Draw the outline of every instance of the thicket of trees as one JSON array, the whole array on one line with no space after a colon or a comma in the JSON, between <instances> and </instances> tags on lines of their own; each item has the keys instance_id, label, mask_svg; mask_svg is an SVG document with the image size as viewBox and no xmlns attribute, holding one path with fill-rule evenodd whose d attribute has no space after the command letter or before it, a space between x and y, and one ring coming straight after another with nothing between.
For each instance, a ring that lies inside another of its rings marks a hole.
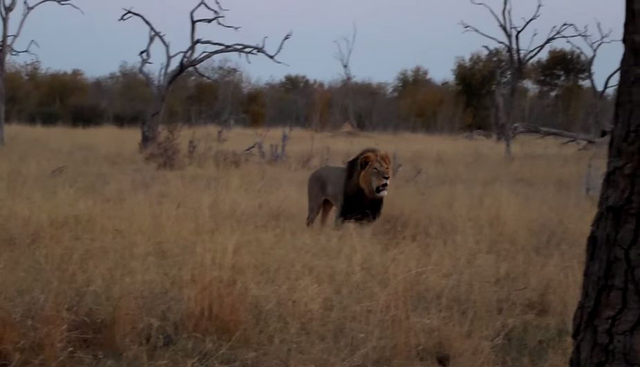
<instances>
[{"instance_id":1,"label":"thicket of trees","mask_svg":"<svg viewBox=\"0 0 640 367\"><path fill-rule=\"evenodd\" d=\"M478 130L496 131L495 89L506 82L503 70L507 67L504 53L499 50L483 50L458 60L453 68L453 81L437 82L431 78L426 68L420 66L400 71L392 84L353 79L348 89L343 80L324 82L310 79L303 75L287 75L281 79L258 83L252 82L249 75L229 62L211 62L194 72L189 72L175 83L169 92L164 119L188 125L212 124L260 127L267 126L293 126L322 130L338 128L349 121L351 100L355 125L362 130L402 130L436 132L454 132ZM123 64L118 71L103 77L89 78L80 70L66 72L46 70L37 63L8 65L6 78L7 100L6 119L11 122L48 125L67 125L85 127L107 124L122 126L140 126L153 107L153 91L136 66ZM587 58L576 51L556 48L550 50L547 56L535 62L526 70L525 81L519 88L516 99L517 111L514 121L578 132L597 133L589 106L599 104L602 118L610 119L612 108L612 94L602 99L597 98L588 82L590 68Z\"/></svg>"}]
</instances>

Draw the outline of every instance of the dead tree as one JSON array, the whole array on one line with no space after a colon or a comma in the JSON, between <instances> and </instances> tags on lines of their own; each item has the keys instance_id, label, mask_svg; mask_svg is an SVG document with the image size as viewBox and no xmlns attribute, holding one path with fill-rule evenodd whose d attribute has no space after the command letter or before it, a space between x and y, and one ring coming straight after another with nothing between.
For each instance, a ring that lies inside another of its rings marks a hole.
<instances>
[{"instance_id":1,"label":"dead tree","mask_svg":"<svg viewBox=\"0 0 640 367\"><path fill-rule=\"evenodd\" d=\"M625 52L621 64L620 82L616 99L615 114L609 147L607 170L599 199L598 211L593 222L587 242L585 265L581 297L574 316L573 333L573 349L570 363L571 367L601 367L640 366L640 174L640 140L638 136L640 129L640 0L626 0L626 19L624 33Z\"/></svg>"},{"instance_id":2,"label":"dead tree","mask_svg":"<svg viewBox=\"0 0 640 367\"><path fill-rule=\"evenodd\" d=\"M612 38L612 30L604 31L600 22L596 22L598 32L596 36L592 36L588 31L587 27L581 32L576 29L576 32L580 34L581 44L570 39L568 41L572 48L579 52L587 61L588 71L588 75L591 91L596 102L591 105L592 110L590 115L593 119L594 136L609 131L611 127L603 123L601 113L601 109L607 93L610 89L617 87L617 84L612 84L613 79L620 71L620 67L611 72L607 77L602 87L598 86L595 80L594 64L600 50L604 46L614 43L620 42L620 40Z\"/></svg>"},{"instance_id":3,"label":"dead tree","mask_svg":"<svg viewBox=\"0 0 640 367\"><path fill-rule=\"evenodd\" d=\"M154 102L149 117L141 124L141 148L146 149L157 143L160 125L163 120L165 104L167 96L175 82L189 70L203 76L198 69L200 65L216 56L226 54L234 54L243 55L247 57L262 55L277 63L281 63L277 58L283 48L286 41L292 36L289 32L281 41L274 53L266 50L266 36L259 45L252 45L241 43L225 43L198 37L199 25L214 25L235 30L240 28L228 25L224 22L226 9L216 0L212 6L206 0L202 0L190 11L190 29L188 46L183 50L176 52L172 51L166 36L162 33L143 15L130 9L125 9L119 21L126 21L133 18L138 19L146 25L149 31L149 37L146 46L139 54L140 59L139 72L144 77L154 93ZM147 70L147 66L152 64L151 48L158 42L164 52L163 61L155 77Z\"/></svg>"},{"instance_id":4,"label":"dead tree","mask_svg":"<svg viewBox=\"0 0 640 367\"><path fill-rule=\"evenodd\" d=\"M0 146L3 146L5 142L4 131L6 103L6 88L5 81L7 60L9 56L17 56L23 54L32 54L31 47L38 45L33 39L29 42L26 48L22 49L16 48L17 43L24 29L26 23L32 13L41 6L49 3L61 6L66 6L81 11L71 0L41 0L35 1L23 0L20 7L18 5L18 0L0 0L0 18L2 29L0 44ZM17 26L14 30L10 29L10 23L14 14L20 8L23 10L18 20Z\"/></svg>"},{"instance_id":5,"label":"dead tree","mask_svg":"<svg viewBox=\"0 0 640 367\"><path fill-rule=\"evenodd\" d=\"M494 36L465 22L461 23L465 32L473 32L493 42L505 53L507 61L508 77L507 91L504 100L504 118L500 118L498 122L498 128L505 141L505 152L507 157L511 157L511 147L512 127L514 123L516 104L516 97L517 89L525 78L525 71L528 65L550 45L558 40L579 37L581 34L567 33L576 29L574 25L569 23L553 26L542 41L536 42L538 34L537 30L529 31L533 24L540 18L543 5L541 0L539 0L532 15L518 23L514 20L512 0L503 0L501 9L497 11L486 3L475 0L470 0L471 4L481 7L487 10L497 24L500 31L498 36Z\"/></svg>"},{"instance_id":6,"label":"dead tree","mask_svg":"<svg viewBox=\"0 0 640 367\"><path fill-rule=\"evenodd\" d=\"M347 96L348 120L349 125L354 129L357 129L354 114L352 85L353 77L351 69L351 57L354 49L357 33L357 29L354 23L354 25L351 38L344 37L339 40L334 41L337 49L334 57L340 64L343 71L343 84L345 88Z\"/></svg>"}]
</instances>

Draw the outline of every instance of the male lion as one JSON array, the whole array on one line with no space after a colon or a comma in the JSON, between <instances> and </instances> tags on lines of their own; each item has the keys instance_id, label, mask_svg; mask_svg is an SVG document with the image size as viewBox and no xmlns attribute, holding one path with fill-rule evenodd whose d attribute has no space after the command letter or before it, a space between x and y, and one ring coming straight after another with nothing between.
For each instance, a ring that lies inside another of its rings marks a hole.
<instances>
[{"instance_id":1,"label":"male lion","mask_svg":"<svg viewBox=\"0 0 640 367\"><path fill-rule=\"evenodd\" d=\"M374 148L369 148L364 150L347 163L346 167L332 167L328 166L322 167L311 174L308 183L308 209L307 226L311 226L320 212L322 211L321 223L324 225L332 208L336 207L337 211L335 219L336 227L344 221L365 222L373 222L379 217L390 181L391 162L388 154Z\"/></svg>"}]
</instances>

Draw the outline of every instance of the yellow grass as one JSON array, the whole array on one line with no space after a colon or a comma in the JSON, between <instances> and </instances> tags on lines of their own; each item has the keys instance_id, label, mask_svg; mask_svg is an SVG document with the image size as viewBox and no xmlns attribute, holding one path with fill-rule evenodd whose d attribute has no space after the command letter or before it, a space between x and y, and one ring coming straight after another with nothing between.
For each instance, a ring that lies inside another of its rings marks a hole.
<instances>
[{"instance_id":1,"label":"yellow grass","mask_svg":"<svg viewBox=\"0 0 640 367\"><path fill-rule=\"evenodd\" d=\"M198 145L193 162L179 171L157 171L137 154L138 131L107 128L85 130L10 127L6 147L0 150L0 365L201 366L431 366L449 357L452 366L565 366L569 355L571 319L579 294L585 242L595 209L595 199L584 194L583 185L588 157L593 153L551 140L520 139L515 146L515 162L505 163L502 144L444 136L368 134L352 137L293 131L286 163L267 164L254 157L233 157L256 140L255 131L233 129L224 145L216 144L213 128L182 132L185 139L195 135ZM306 178L323 161L338 165L369 145L396 152L403 167L393 182L381 219L370 227L347 226L341 231L306 227ZM268 134L266 147L279 139L279 129ZM596 162L602 168L604 156L599 152Z\"/></svg>"}]
</instances>

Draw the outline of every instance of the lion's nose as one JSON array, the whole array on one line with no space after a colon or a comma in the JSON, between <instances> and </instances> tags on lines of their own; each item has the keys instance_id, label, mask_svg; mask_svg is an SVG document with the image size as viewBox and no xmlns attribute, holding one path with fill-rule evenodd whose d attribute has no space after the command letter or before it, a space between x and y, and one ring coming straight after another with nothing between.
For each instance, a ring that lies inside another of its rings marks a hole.
<instances>
[{"instance_id":1,"label":"lion's nose","mask_svg":"<svg viewBox=\"0 0 640 367\"><path fill-rule=\"evenodd\" d=\"M390 176L383 176L381 177L385 180L389 180L390 178Z\"/></svg>"}]
</instances>

